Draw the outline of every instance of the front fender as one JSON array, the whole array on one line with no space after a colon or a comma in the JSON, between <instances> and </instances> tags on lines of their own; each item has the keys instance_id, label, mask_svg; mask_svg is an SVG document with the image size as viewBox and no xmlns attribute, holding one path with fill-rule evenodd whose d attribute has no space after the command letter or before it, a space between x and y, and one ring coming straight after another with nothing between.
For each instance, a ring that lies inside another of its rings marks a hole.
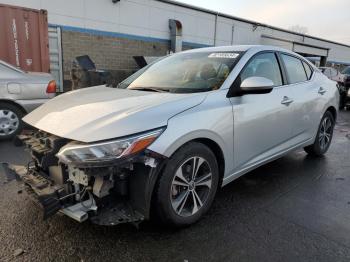
<instances>
[{"instance_id":1,"label":"front fender","mask_svg":"<svg viewBox=\"0 0 350 262\"><path fill-rule=\"evenodd\" d=\"M198 139L208 139L216 143L220 147L223 152L225 147L225 142L221 139L219 135L215 133L210 130L197 130L188 133L181 136L179 136L175 134L166 134L166 136L170 137L170 136L175 138L176 139L161 151L163 151L162 155L169 157L174 154L177 150L185 144L191 141ZM156 150L152 150L159 153L161 153Z\"/></svg>"},{"instance_id":2,"label":"front fender","mask_svg":"<svg viewBox=\"0 0 350 262\"><path fill-rule=\"evenodd\" d=\"M183 112L169 119L166 130L162 134L149 148L151 150L167 157L171 157L172 154L182 146L188 142L197 139L208 139L216 143L220 148L223 154L225 162L225 172L224 176L230 173L233 169L233 117L232 106L230 102L226 97L226 91L224 92L217 91L210 94L202 104Z\"/></svg>"}]
</instances>

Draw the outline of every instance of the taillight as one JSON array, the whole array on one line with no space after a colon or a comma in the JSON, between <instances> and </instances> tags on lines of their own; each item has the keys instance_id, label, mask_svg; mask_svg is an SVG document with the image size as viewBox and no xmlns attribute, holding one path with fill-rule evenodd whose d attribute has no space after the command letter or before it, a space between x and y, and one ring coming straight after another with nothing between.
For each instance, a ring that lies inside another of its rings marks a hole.
<instances>
[{"instance_id":1,"label":"taillight","mask_svg":"<svg viewBox=\"0 0 350 262\"><path fill-rule=\"evenodd\" d=\"M50 81L47 87L46 92L46 93L50 94L52 93L56 93L56 84L55 80L51 80L53 81Z\"/></svg>"}]
</instances>

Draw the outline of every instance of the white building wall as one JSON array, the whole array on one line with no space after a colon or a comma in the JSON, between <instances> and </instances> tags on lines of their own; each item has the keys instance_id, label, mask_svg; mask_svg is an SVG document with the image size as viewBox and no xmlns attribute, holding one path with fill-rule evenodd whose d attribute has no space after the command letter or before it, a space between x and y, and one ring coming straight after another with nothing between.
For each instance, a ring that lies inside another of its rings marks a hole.
<instances>
[{"instance_id":1,"label":"white building wall","mask_svg":"<svg viewBox=\"0 0 350 262\"><path fill-rule=\"evenodd\" d=\"M273 42L274 44L290 48L291 44L283 41L268 41L261 35L266 35L287 40L293 42L298 42L330 49L328 59L337 61L350 62L350 47L340 45L274 29L260 26L256 28L250 23L219 16L216 20L216 14L211 14L201 11L153 0L122 0L114 5L111 0L0 0L1 3L7 4L47 10L49 22L51 24L76 28L86 30L95 30L115 33L127 37L131 35L145 38L165 40L169 39L168 19L176 19L182 22L183 28L183 41L201 46L210 45L222 45L241 44L264 44ZM216 41L214 40L215 32L216 27ZM214 25L217 19L217 26Z\"/></svg>"}]
</instances>

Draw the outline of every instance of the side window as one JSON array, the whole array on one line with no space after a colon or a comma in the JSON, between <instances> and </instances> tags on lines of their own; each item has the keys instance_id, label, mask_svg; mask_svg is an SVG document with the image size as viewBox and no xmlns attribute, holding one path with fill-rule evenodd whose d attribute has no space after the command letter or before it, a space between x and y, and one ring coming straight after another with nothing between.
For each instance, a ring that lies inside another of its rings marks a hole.
<instances>
[{"instance_id":1,"label":"side window","mask_svg":"<svg viewBox=\"0 0 350 262\"><path fill-rule=\"evenodd\" d=\"M255 76L264 77L273 81L274 85L278 86L282 85L282 80L280 68L276 57L274 53L263 53L255 56L242 71L240 77L241 75L241 82L246 79L246 78Z\"/></svg>"},{"instance_id":2,"label":"side window","mask_svg":"<svg viewBox=\"0 0 350 262\"><path fill-rule=\"evenodd\" d=\"M289 83L292 84L305 81L308 80L304 67L301 60L292 56L283 54L281 56L286 68L287 76L288 74Z\"/></svg>"},{"instance_id":3,"label":"side window","mask_svg":"<svg viewBox=\"0 0 350 262\"><path fill-rule=\"evenodd\" d=\"M312 70L311 68L306 62L302 61L303 64L307 75L308 80L311 79L312 74Z\"/></svg>"}]
</instances>

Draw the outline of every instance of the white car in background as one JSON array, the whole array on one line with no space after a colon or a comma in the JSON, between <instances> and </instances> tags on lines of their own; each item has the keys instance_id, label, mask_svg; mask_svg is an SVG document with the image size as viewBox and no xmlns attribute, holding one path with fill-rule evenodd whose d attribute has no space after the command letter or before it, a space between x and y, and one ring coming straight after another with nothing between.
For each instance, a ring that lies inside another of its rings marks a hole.
<instances>
[{"instance_id":1,"label":"white car in background","mask_svg":"<svg viewBox=\"0 0 350 262\"><path fill-rule=\"evenodd\" d=\"M327 76L330 79L337 82L338 83L342 84L344 81L344 74L341 73L338 69L331 67L319 67L319 68L323 74Z\"/></svg>"},{"instance_id":2,"label":"white car in background","mask_svg":"<svg viewBox=\"0 0 350 262\"><path fill-rule=\"evenodd\" d=\"M55 96L56 90L56 83L52 76L47 73L25 72L5 62L0 60L0 140L13 138L16 135L21 131L23 126L22 117Z\"/></svg>"}]
</instances>

